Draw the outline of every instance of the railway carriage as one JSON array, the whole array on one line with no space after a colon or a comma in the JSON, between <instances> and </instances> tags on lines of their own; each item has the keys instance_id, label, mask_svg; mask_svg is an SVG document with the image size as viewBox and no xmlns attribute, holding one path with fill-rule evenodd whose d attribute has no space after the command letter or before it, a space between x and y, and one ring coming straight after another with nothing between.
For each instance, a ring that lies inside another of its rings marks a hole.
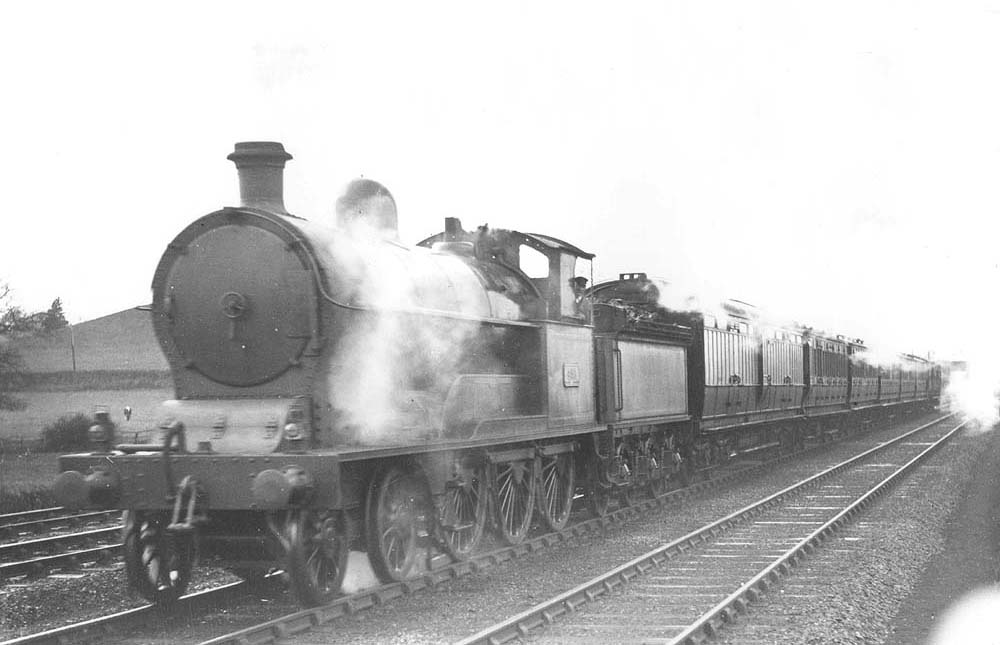
<instances>
[{"instance_id":1,"label":"railway carriage","mask_svg":"<svg viewBox=\"0 0 1000 645\"><path fill-rule=\"evenodd\" d=\"M901 401L902 368L897 362L880 369L879 401L883 404L894 404Z\"/></svg>"},{"instance_id":2,"label":"railway carriage","mask_svg":"<svg viewBox=\"0 0 1000 645\"><path fill-rule=\"evenodd\" d=\"M791 328L769 325L764 327L764 333L762 341L762 362L763 384L760 398L762 407L772 417L786 419L797 414L802 405L806 389L806 377L802 337L799 332Z\"/></svg>"},{"instance_id":3,"label":"railway carriage","mask_svg":"<svg viewBox=\"0 0 1000 645\"><path fill-rule=\"evenodd\" d=\"M848 405L848 344L842 339L825 337L814 332L807 332L805 339L806 371L810 386L803 405L807 415L812 416L842 412Z\"/></svg>"},{"instance_id":4,"label":"railway carriage","mask_svg":"<svg viewBox=\"0 0 1000 645\"><path fill-rule=\"evenodd\" d=\"M854 341L849 344L849 355L851 376L849 400L852 408L858 410L868 408L879 403L879 371L878 366L871 363L865 358L866 347L859 341Z\"/></svg>"},{"instance_id":5,"label":"railway carriage","mask_svg":"<svg viewBox=\"0 0 1000 645\"><path fill-rule=\"evenodd\" d=\"M593 255L551 236L483 227L468 232L452 217L441 232L410 248L397 242L395 202L383 187L366 179L354 183L339 203L337 226L305 220L285 211L281 176L289 156L277 142L239 143L230 158L239 170L241 203L195 219L168 245L153 277L151 310L156 336L169 362L177 396L162 405L152 441L116 444L107 422L92 427L93 452L62 456L55 494L65 506L124 509L125 566L130 586L156 602L170 602L184 592L196 557L210 558L248 578L280 566L303 604L318 605L338 594L350 549L363 550L382 581L402 580L421 568L433 550L461 560L471 554L488 528L507 545L522 542L535 522L554 531L565 526L579 492L593 514L604 514L613 499L627 505L640 490L654 496L738 455L793 449L852 418L851 407L874 406L874 367L853 375L850 343L796 327L764 324L753 307L732 300L714 316L662 306L660 284L637 272L586 289L583 277ZM904 378L898 368L877 377L877 407L896 406L904 386L907 410L935 403L941 381L924 365Z\"/></svg>"}]
</instances>

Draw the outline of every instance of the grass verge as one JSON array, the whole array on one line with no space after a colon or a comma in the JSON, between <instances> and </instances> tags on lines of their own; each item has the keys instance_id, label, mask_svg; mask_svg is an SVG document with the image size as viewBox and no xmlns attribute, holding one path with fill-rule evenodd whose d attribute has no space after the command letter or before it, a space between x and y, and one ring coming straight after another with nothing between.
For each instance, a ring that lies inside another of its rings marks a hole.
<instances>
[{"instance_id":1,"label":"grass verge","mask_svg":"<svg viewBox=\"0 0 1000 645\"><path fill-rule=\"evenodd\" d=\"M40 508L52 507L56 504L50 488L58 472L58 455L54 453L31 453L22 455L0 454L0 514L18 512Z\"/></svg>"}]
</instances>

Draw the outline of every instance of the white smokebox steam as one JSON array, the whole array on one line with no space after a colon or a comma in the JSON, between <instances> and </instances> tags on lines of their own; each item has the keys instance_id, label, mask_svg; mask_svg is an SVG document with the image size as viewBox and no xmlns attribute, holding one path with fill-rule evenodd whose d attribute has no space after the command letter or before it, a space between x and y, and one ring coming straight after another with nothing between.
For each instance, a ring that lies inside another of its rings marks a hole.
<instances>
[{"instance_id":1,"label":"white smokebox steam","mask_svg":"<svg viewBox=\"0 0 1000 645\"><path fill-rule=\"evenodd\" d=\"M394 232L377 220L361 217L341 221L342 228L323 230L314 225L308 227L322 248L316 248L342 291L333 297L355 308L342 313L349 323L337 330L336 344L327 368L334 427L341 440L365 444L391 443L433 436L442 429L442 405L464 358L476 352L479 326L474 320L462 320L462 316L487 316L490 307L479 281L460 259L423 248L403 246L394 241ZM420 310L459 313L455 318L427 315Z\"/></svg>"}]
</instances>

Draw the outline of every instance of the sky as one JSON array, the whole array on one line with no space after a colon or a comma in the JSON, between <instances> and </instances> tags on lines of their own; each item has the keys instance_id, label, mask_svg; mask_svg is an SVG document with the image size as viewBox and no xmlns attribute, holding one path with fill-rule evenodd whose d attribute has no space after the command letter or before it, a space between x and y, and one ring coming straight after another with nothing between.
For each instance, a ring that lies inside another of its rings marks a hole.
<instances>
[{"instance_id":1,"label":"sky","mask_svg":"<svg viewBox=\"0 0 1000 645\"><path fill-rule=\"evenodd\" d=\"M45 309L59 296L72 323L148 303L151 277L164 247L189 221L239 200L235 169L226 158L236 141L279 140L294 157L285 170L285 205L298 216L333 222L334 203L348 181L362 175L385 183L398 201L401 239L412 243L443 229L443 218L553 235L596 254L595 277L641 270L699 292L725 295L836 333L934 358L970 358L984 353L983 325L996 318L1000 257L994 241L1000 209L1000 2L557 2L173 3L152 9L142 3L20 3L8 8L0 32L3 90L1 171L6 204L0 243L0 279L14 288L14 302L31 311Z\"/></svg>"}]
</instances>

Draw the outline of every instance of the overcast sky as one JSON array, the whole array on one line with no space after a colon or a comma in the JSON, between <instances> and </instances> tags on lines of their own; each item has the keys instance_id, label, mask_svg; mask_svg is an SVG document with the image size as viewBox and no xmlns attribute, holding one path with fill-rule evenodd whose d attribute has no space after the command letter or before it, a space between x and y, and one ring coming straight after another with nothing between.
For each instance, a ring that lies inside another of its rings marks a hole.
<instances>
[{"instance_id":1,"label":"overcast sky","mask_svg":"<svg viewBox=\"0 0 1000 645\"><path fill-rule=\"evenodd\" d=\"M5 196L0 271L24 309L45 309L57 295L74 323L148 302L150 279L163 248L190 220L239 200L234 166L225 158L237 140L280 140L294 157L286 170L286 206L307 219L332 218L333 204L347 181L362 174L388 185L399 205L401 237L410 243L441 230L444 217L554 235L595 253L598 278L634 270L760 305L834 331L937 357L965 356L979 350L979 327L996 318L999 282L996 215L1000 212L1000 2L881 2L643 3L249 3L170 4L155 12L138 3L18 3L6 9L0 37L3 78L1 173Z\"/></svg>"}]
</instances>

